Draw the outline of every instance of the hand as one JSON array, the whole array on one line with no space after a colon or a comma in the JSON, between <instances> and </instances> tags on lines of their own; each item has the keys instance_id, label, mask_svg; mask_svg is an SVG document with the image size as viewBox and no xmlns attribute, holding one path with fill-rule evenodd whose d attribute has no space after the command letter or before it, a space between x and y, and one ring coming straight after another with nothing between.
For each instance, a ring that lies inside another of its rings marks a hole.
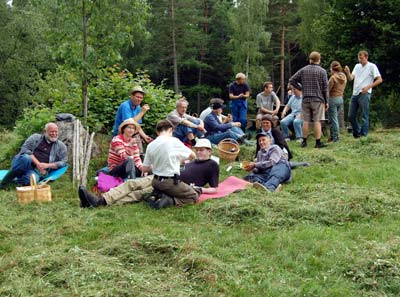
<instances>
[{"instance_id":1,"label":"hand","mask_svg":"<svg viewBox=\"0 0 400 297\"><path fill-rule=\"evenodd\" d=\"M364 94L368 93L369 88L368 87L364 87L361 89L361 93Z\"/></svg>"},{"instance_id":2,"label":"hand","mask_svg":"<svg viewBox=\"0 0 400 297\"><path fill-rule=\"evenodd\" d=\"M146 177L148 174L148 172L142 172L141 175L142 177Z\"/></svg>"},{"instance_id":3,"label":"hand","mask_svg":"<svg viewBox=\"0 0 400 297\"><path fill-rule=\"evenodd\" d=\"M198 126L197 125L197 130L198 130L203 133L205 134L207 132L204 127Z\"/></svg>"},{"instance_id":4,"label":"hand","mask_svg":"<svg viewBox=\"0 0 400 297\"><path fill-rule=\"evenodd\" d=\"M233 120L233 118L231 114L228 114L226 120L226 122L229 122Z\"/></svg>"},{"instance_id":5,"label":"hand","mask_svg":"<svg viewBox=\"0 0 400 297\"><path fill-rule=\"evenodd\" d=\"M345 70L346 74L350 74L350 70L348 66L347 65L344 67L344 72Z\"/></svg>"},{"instance_id":6,"label":"hand","mask_svg":"<svg viewBox=\"0 0 400 297\"><path fill-rule=\"evenodd\" d=\"M151 143L149 142L153 141L153 138L149 137L151 136L145 135L144 134L143 138L146 143Z\"/></svg>"},{"instance_id":7,"label":"hand","mask_svg":"<svg viewBox=\"0 0 400 297\"><path fill-rule=\"evenodd\" d=\"M149 109L150 111L150 106L148 104L144 104L141 108L142 111L147 112Z\"/></svg>"},{"instance_id":8,"label":"hand","mask_svg":"<svg viewBox=\"0 0 400 297\"><path fill-rule=\"evenodd\" d=\"M256 163L255 165L255 162L250 162L244 169L247 171L252 171L255 167Z\"/></svg>"},{"instance_id":9,"label":"hand","mask_svg":"<svg viewBox=\"0 0 400 297\"><path fill-rule=\"evenodd\" d=\"M279 111L280 110L274 110L272 113L272 115L277 115Z\"/></svg>"},{"instance_id":10,"label":"hand","mask_svg":"<svg viewBox=\"0 0 400 297\"><path fill-rule=\"evenodd\" d=\"M239 94L237 98L240 99L245 96L244 95L242 92L241 94Z\"/></svg>"},{"instance_id":11,"label":"hand","mask_svg":"<svg viewBox=\"0 0 400 297\"><path fill-rule=\"evenodd\" d=\"M325 104L325 109L328 110L329 108L329 103L327 101Z\"/></svg>"},{"instance_id":12,"label":"hand","mask_svg":"<svg viewBox=\"0 0 400 297\"><path fill-rule=\"evenodd\" d=\"M241 127L241 123L239 122L234 122L233 121L232 126L237 127Z\"/></svg>"},{"instance_id":13,"label":"hand","mask_svg":"<svg viewBox=\"0 0 400 297\"><path fill-rule=\"evenodd\" d=\"M286 116L286 112L282 112L281 114L281 118L284 118Z\"/></svg>"}]
</instances>

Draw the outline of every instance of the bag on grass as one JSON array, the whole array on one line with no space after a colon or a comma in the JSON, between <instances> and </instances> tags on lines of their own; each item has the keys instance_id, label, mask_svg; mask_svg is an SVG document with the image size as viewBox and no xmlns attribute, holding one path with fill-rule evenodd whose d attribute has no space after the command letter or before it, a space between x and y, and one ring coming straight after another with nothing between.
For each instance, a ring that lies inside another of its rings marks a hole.
<instances>
[{"instance_id":1,"label":"bag on grass","mask_svg":"<svg viewBox=\"0 0 400 297\"><path fill-rule=\"evenodd\" d=\"M122 178L118 177L114 177L110 175L108 175L102 172L100 172L98 176L97 185L98 190L104 193L104 192L108 192L110 189L115 187L123 183L124 182Z\"/></svg>"}]
</instances>

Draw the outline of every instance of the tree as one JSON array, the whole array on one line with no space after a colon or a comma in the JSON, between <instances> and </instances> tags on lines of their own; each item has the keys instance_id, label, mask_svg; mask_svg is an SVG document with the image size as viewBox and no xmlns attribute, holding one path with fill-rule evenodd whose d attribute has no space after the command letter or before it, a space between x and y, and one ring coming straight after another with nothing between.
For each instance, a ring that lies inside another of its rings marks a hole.
<instances>
[{"instance_id":1,"label":"tree","mask_svg":"<svg viewBox=\"0 0 400 297\"><path fill-rule=\"evenodd\" d=\"M232 29L230 43L231 49L230 53L233 63L233 70L236 72L244 72L249 79L251 86L258 86L266 79L267 75L266 67L260 63L263 59L266 47L269 45L271 34L265 30L265 21L267 13L268 0L248 0L246 1L237 1L235 7L232 7L229 16Z\"/></svg>"}]
</instances>

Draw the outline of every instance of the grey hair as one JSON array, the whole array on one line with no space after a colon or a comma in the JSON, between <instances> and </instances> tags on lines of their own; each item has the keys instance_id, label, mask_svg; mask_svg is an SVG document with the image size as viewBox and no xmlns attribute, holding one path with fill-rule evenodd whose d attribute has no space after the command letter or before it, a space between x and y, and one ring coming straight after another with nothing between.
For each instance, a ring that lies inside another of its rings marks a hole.
<instances>
[{"instance_id":1,"label":"grey hair","mask_svg":"<svg viewBox=\"0 0 400 297\"><path fill-rule=\"evenodd\" d=\"M187 103L185 104L189 105L189 102L185 99L187 98L183 97L179 99L176 101L176 107L180 106L182 103Z\"/></svg>"},{"instance_id":2,"label":"grey hair","mask_svg":"<svg viewBox=\"0 0 400 297\"><path fill-rule=\"evenodd\" d=\"M54 122L50 122L46 124L44 128L45 131L47 131L47 129L48 129L50 125L54 125L58 127Z\"/></svg>"}]
</instances>

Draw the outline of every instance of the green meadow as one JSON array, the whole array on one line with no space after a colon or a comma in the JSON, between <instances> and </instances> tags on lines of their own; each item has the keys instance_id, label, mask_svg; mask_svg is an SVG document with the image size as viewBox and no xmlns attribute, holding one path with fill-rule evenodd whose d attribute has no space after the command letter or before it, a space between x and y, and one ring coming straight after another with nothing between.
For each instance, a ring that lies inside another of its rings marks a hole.
<instances>
[{"instance_id":1,"label":"green meadow","mask_svg":"<svg viewBox=\"0 0 400 297\"><path fill-rule=\"evenodd\" d=\"M291 142L290 146L294 153L294 160L311 162L311 166L298 168L293 171L293 181L285 185L280 193L268 193L251 187L222 199L209 200L200 204L156 211L141 203L92 209L80 209L78 196L67 175L51 184L53 199L51 203L21 205L17 203L15 189L0 190L0 296L400 296L400 130L374 130L367 139L353 139L350 134L343 134L340 142L331 144L325 149L314 149L311 139L307 148L301 149L297 143ZM239 168L239 162L227 163L221 162L221 181L229 175L242 176L246 173ZM250 159L254 154L254 147L241 146L240 160ZM11 136L5 133L0 138L3 151ZM93 164L105 162L105 152ZM225 171L229 165L233 167L231 171Z\"/></svg>"}]
</instances>

